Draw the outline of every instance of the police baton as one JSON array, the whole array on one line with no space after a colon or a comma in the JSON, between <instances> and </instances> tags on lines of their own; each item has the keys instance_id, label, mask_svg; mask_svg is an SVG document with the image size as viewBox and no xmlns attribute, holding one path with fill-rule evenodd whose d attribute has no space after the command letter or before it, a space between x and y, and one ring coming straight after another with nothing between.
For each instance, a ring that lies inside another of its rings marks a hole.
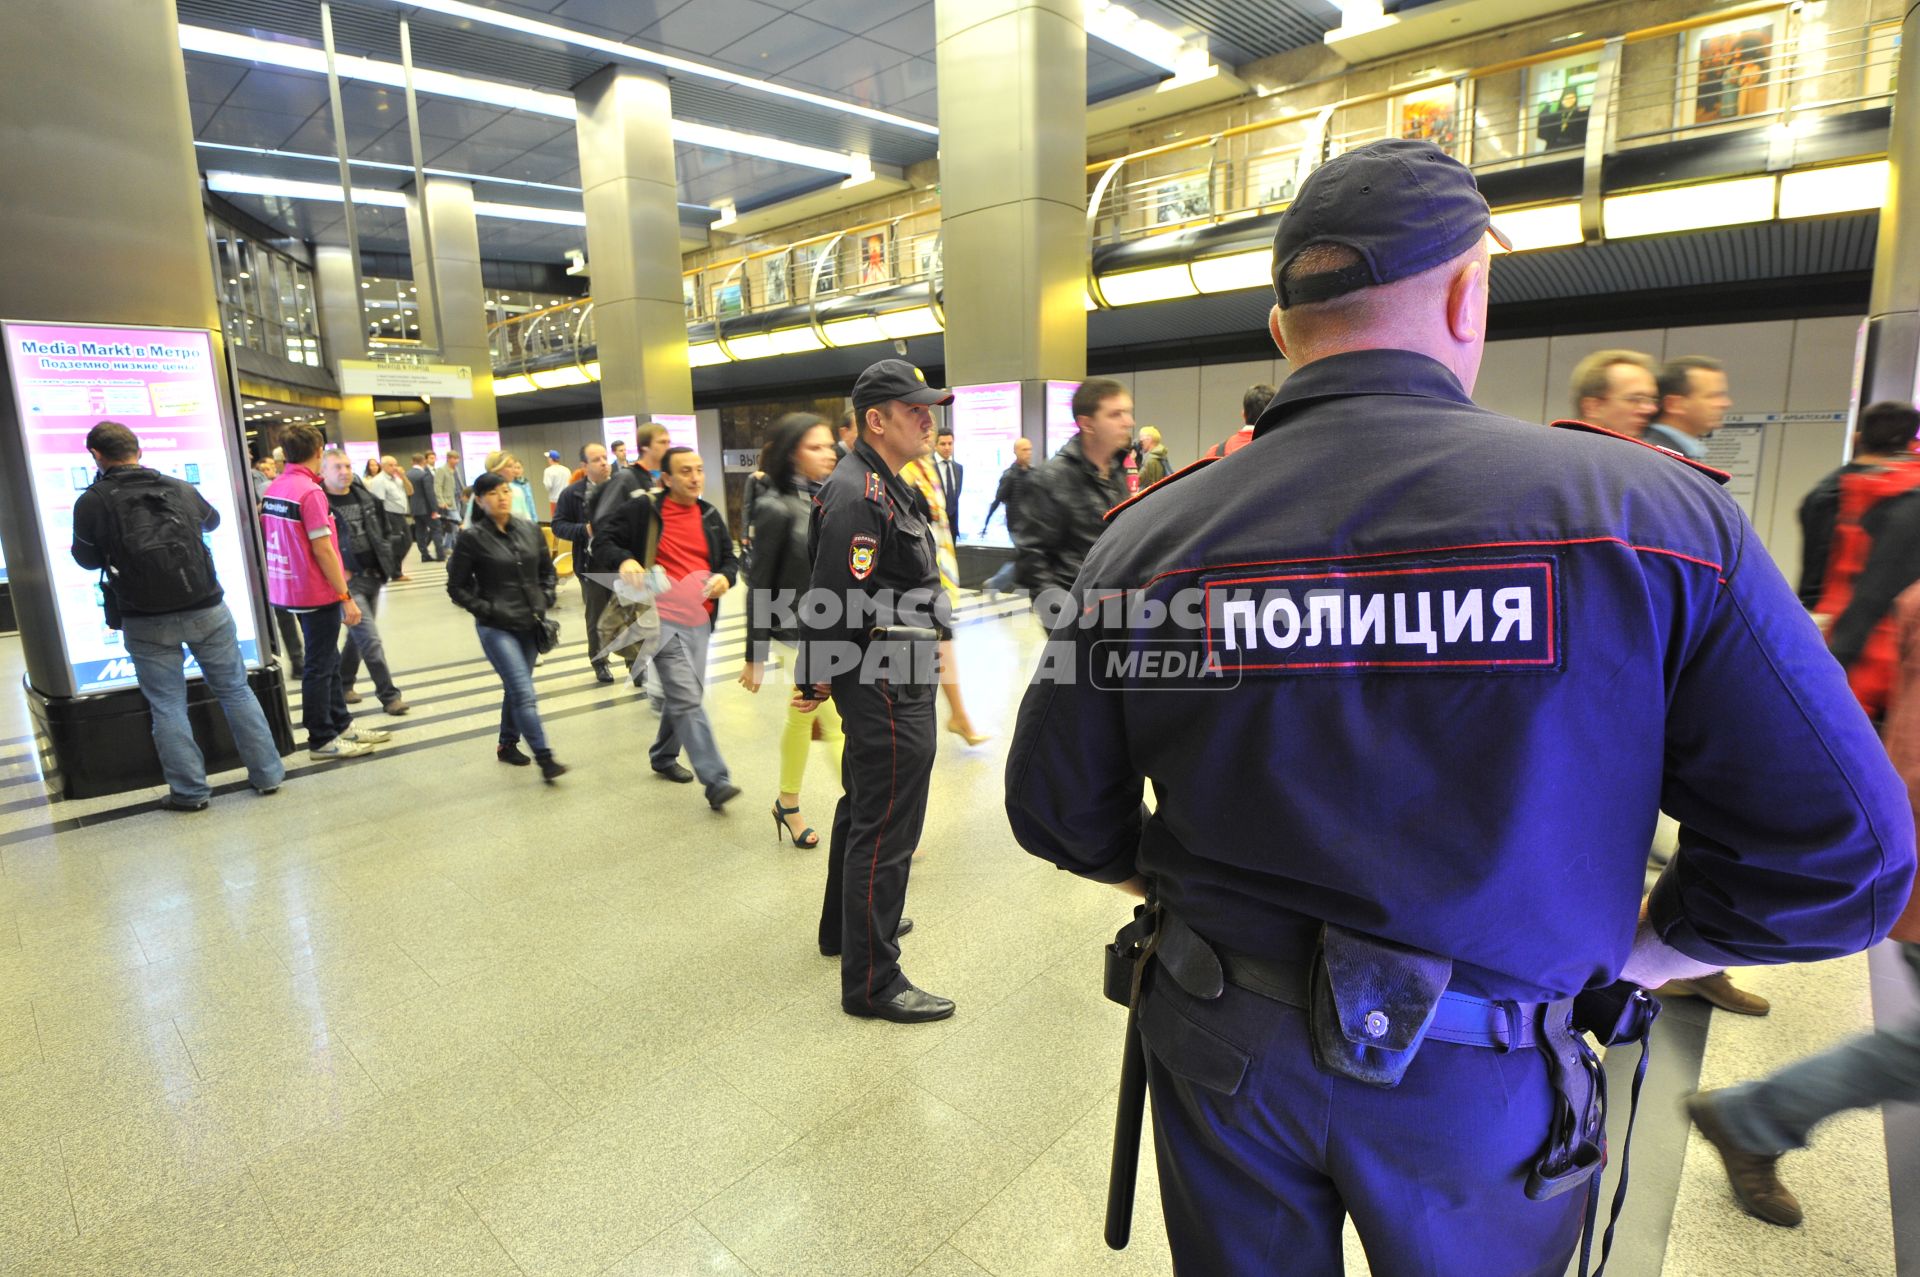
<instances>
[{"instance_id":1,"label":"police baton","mask_svg":"<svg viewBox=\"0 0 1920 1277\"><path fill-rule=\"evenodd\" d=\"M1137 1182L1138 1166L1147 1088L1143 1043L1136 1020L1137 1008L1129 1008L1108 1189L1105 1235L1106 1244L1113 1250L1123 1250L1129 1245Z\"/></svg>"}]
</instances>

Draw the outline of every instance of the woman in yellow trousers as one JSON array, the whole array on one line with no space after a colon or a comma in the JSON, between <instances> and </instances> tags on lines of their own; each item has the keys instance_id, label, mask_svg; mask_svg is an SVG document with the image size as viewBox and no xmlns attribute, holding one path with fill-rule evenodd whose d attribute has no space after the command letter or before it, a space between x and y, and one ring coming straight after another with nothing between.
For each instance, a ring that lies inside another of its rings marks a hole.
<instances>
[{"instance_id":1,"label":"woman in yellow trousers","mask_svg":"<svg viewBox=\"0 0 1920 1277\"><path fill-rule=\"evenodd\" d=\"M952 520L957 513L947 511L944 490L930 458L922 457L908 463L901 471L901 478L919 491L931 507L940 581L950 600L957 602L959 589L956 545ZM986 742L990 737L975 730L965 706L958 681L957 654L953 640L948 638L939 644L940 682L949 710L947 730L962 737L970 747Z\"/></svg>"},{"instance_id":2,"label":"woman in yellow trousers","mask_svg":"<svg viewBox=\"0 0 1920 1277\"><path fill-rule=\"evenodd\" d=\"M794 412L777 421L764 455L765 480L753 509L746 513L754 547L749 576L747 659L738 682L749 691L757 693L763 682L769 640L796 641L792 628L778 624L777 613L791 620L812 579L809 546L811 503L808 491L830 474L836 461L832 432L822 417ZM819 847L821 838L800 816L799 796L815 724L832 751L837 775L845 743L840 719L830 700L808 714L788 706L781 739L779 792L773 810L777 837L783 833L796 847Z\"/></svg>"}]
</instances>

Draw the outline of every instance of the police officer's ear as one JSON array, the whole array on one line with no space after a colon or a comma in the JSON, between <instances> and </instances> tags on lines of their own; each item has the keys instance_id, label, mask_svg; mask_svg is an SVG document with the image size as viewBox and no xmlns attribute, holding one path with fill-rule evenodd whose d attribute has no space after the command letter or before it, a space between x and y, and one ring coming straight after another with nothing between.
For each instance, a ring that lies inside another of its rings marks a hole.
<instances>
[{"instance_id":1,"label":"police officer's ear","mask_svg":"<svg viewBox=\"0 0 1920 1277\"><path fill-rule=\"evenodd\" d=\"M1456 341L1463 343L1473 342L1481 338L1485 331L1488 297L1487 285L1488 263L1483 255L1476 253L1453 274L1449 282L1446 299L1446 316L1449 332Z\"/></svg>"}]
</instances>

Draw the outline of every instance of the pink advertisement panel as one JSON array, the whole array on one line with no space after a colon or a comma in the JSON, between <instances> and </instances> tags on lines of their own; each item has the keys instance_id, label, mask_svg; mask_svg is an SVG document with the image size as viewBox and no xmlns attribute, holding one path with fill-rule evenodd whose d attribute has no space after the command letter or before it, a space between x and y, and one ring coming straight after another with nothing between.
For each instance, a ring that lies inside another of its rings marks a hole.
<instances>
[{"instance_id":1,"label":"pink advertisement panel","mask_svg":"<svg viewBox=\"0 0 1920 1277\"><path fill-rule=\"evenodd\" d=\"M1048 381L1046 388L1046 453L1049 457L1077 433L1078 427L1072 409L1072 396L1081 383L1072 381Z\"/></svg>"},{"instance_id":2,"label":"pink advertisement panel","mask_svg":"<svg viewBox=\"0 0 1920 1277\"><path fill-rule=\"evenodd\" d=\"M692 414L654 414L651 421L667 427L672 446L699 449L696 417Z\"/></svg>"},{"instance_id":3,"label":"pink advertisement panel","mask_svg":"<svg viewBox=\"0 0 1920 1277\"><path fill-rule=\"evenodd\" d=\"M354 474L364 476L367 464L370 460L377 460L381 454L378 442L347 441L342 446L352 463Z\"/></svg>"},{"instance_id":4,"label":"pink advertisement panel","mask_svg":"<svg viewBox=\"0 0 1920 1277\"><path fill-rule=\"evenodd\" d=\"M990 528L983 527L1002 472L1014 462L1014 443L1022 435L1022 388L1018 381L953 387L954 401L945 409L946 421L954 431L954 459L962 468L961 496L953 527L956 537L976 543L1005 546L1012 544L1001 512L996 512L996 523Z\"/></svg>"},{"instance_id":5,"label":"pink advertisement panel","mask_svg":"<svg viewBox=\"0 0 1920 1277\"><path fill-rule=\"evenodd\" d=\"M459 434L462 472L469 486L485 471L485 461L488 454L500 450L500 435L498 431L464 431Z\"/></svg>"},{"instance_id":6,"label":"pink advertisement panel","mask_svg":"<svg viewBox=\"0 0 1920 1277\"><path fill-rule=\"evenodd\" d=\"M99 574L79 567L70 556L74 503L97 475L84 441L90 428L104 419L125 424L140 439L143 465L194 485L219 515L219 526L204 535L237 627L243 658L250 667L261 663L244 520L255 517L252 508L242 509L235 495L235 430L224 410L210 336L206 331L64 324L9 323L4 326L5 347L32 477L37 521L48 552L47 568L65 652L77 694L137 685L121 633L105 626ZM199 674L189 654L187 673Z\"/></svg>"}]
</instances>

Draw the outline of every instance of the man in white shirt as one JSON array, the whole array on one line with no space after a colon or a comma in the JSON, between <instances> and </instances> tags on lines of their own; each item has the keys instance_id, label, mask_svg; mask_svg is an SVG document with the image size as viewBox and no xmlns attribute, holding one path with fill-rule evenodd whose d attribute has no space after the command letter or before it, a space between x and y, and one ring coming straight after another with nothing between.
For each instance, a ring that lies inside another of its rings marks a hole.
<instances>
[{"instance_id":1,"label":"man in white shirt","mask_svg":"<svg viewBox=\"0 0 1920 1277\"><path fill-rule=\"evenodd\" d=\"M543 473L543 483L548 497L549 519L551 519L553 507L558 501L560 495L572 481L572 472L561 461L559 451L547 451L548 464Z\"/></svg>"}]
</instances>

